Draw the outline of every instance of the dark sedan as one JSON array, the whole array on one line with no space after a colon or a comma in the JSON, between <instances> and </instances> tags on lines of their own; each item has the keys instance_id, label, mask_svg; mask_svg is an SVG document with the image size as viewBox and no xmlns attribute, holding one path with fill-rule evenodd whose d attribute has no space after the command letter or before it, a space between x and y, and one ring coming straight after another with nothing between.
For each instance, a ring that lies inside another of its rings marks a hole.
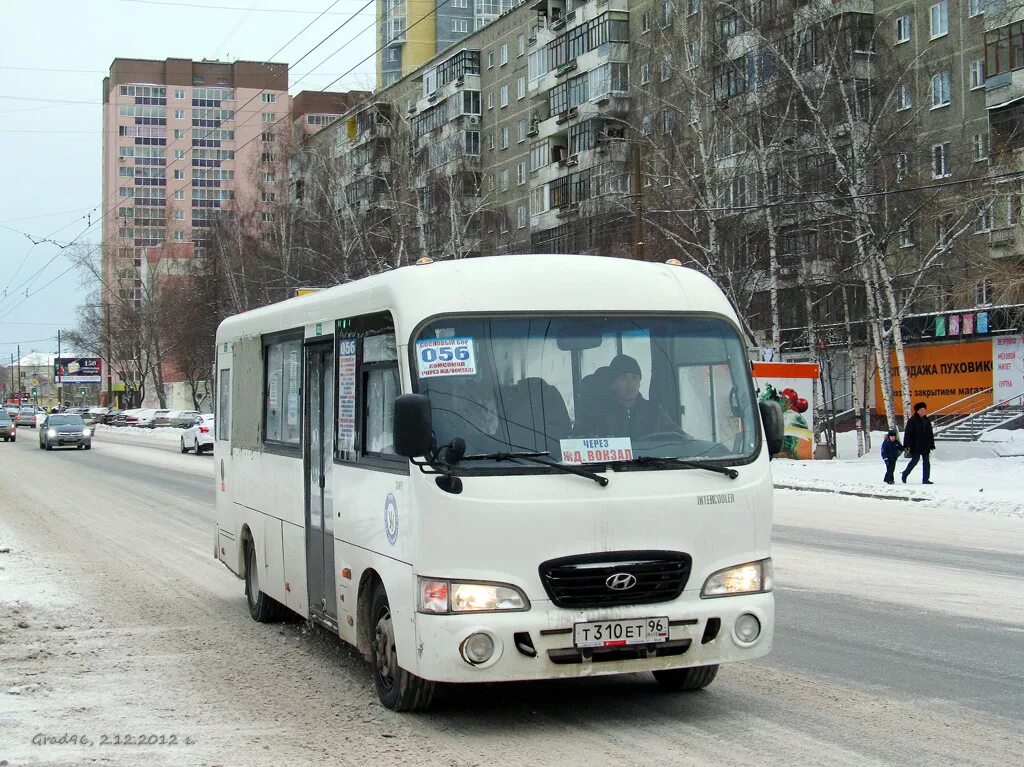
<instances>
[{"instance_id":1,"label":"dark sedan","mask_svg":"<svg viewBox=\"0 0 1024 767\"><path fill-rule=\"evenodd\" d=\"M39 449L51 450L55 447L74 446L79 449L83 448L87 450L91 450L91 428L85 424L81 416L72 414L55 414L47 417L40 429Z\"/></svg>"},{"instance_id":2,"label":"dark sedan","mask_svg":"<svg viewBox=\"0 0 1024 767\"><path fill-rule=\"evenodd\" d=\"M14 422L5 410L0 410L0 437L5 442L12 441L16 441L16 427Z\"/></svg>"}]
</instances>

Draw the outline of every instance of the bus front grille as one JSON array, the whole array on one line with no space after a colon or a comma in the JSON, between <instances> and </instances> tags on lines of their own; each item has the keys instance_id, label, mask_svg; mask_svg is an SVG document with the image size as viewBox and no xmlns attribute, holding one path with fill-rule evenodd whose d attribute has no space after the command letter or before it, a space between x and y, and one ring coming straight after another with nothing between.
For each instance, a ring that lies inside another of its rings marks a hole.
<instances>
[{"instance_id":1,"label":"bus front grille","mask_svg":"<svg viewBox=\"0 0 1024 767\"><path fill-rule=\"evenodd\" d=\"M669 551L622 551L564 557L546 561L539 566L540 577L546 591L556 606L570 608L579 608L642 604L670 601L678 597L684 589L691 571L692 560L689 554Z\"/></svg>"}]
</instances>

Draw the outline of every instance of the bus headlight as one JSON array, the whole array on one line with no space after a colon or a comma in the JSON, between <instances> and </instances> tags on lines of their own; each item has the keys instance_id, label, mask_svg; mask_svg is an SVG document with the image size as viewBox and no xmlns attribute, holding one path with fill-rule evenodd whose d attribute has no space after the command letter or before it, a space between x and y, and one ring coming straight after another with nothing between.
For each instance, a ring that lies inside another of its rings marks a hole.
<instances>
[{"instance_id":1,"label":"bus headlight","mask_svg":"<svg viewBox=\"0 0 1024 767\"><path fill-rule=\"evenodd\" d=\"M530 605L524 594L517 588L507 584L483 582L453 581L423 578L419 580L419 612L435 614L509 611L524 611L529 609Z\"/></svg>"},{"instance_id":2,"label":"bus headlight","mask_svg":"<svg viewBox=\"0 0 1024 767\"><path fill-rule=\"evenodd\" d=\"M751 562L717 571L708 577L701 591L701 598L710 598L746 594L769 592L773 589L772 560L767 558L759 561Z\"/></svg>"}]
</instances>

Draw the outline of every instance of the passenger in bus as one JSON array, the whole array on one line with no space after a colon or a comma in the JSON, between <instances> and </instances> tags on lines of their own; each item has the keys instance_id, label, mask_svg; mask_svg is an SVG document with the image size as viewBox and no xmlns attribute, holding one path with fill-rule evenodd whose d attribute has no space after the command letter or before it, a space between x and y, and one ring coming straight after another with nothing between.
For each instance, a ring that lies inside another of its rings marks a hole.
<instances>
[{"instance_id":1,"label":"passenger in bus","mask_svg":"<svg viewBox=\"0 0 1024 767\"><path fill-rule=\"evenodd\" d=\"M627 355L618 355L610 361L608 378L610 395L597 401L592 401L581 407L574 431L577 436L600 437L629 437L635 439L658 433L680 433L680 427L669 418L660 407L644 398L640 391L642 372L636 359Z\"/></svg>"}]
</instances>

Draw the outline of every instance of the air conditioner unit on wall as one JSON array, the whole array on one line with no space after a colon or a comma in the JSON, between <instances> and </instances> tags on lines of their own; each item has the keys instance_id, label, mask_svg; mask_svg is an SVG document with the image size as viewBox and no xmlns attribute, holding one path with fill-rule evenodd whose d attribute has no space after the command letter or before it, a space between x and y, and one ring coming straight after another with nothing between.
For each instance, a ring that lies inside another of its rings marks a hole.
<instances>
[{"instance_id":1,"label":"air conditioner unit on wall","mask_svg":"<svg viewBox=\"0 0 1024 767\"><path fill-rule=\"evenodd\" d=\"M469 126L479 126L481 120L480 116L476 115L469 115L467 122Z\"/></svg>"}]
</instances>

